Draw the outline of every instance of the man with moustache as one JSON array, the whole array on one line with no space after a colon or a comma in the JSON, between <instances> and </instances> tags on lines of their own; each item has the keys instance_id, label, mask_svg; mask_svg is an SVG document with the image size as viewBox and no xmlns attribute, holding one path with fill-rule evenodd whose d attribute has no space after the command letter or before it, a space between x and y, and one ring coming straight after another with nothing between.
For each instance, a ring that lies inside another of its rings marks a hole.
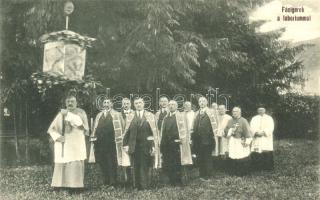
<instances>
[{"instance_id":1,"label":"man with moustache","mask_svg":"<svg viewBox=\"0 0 320 200\"><path fill-rule=\"evenodd\" d=\"M125 136L123 140L124 150L129 153L131 166L133 169L133 186L139 190L146 189L150 186L150 170L153 165L157 169L159 166L159 147L156 145L159 144L158 137L158 133L155 116L151 113L145 110L144 109L144 102L142 98L138 98L134 100L134 104L136 111L133 113L129 114L126 120Z\"/></svg>"},{"instance_id":2,"label":"man with moustache","mask_svg":"<svg viewBox=\"0 0 320 200\"><path fill-rule=\"evenodd\" d=\"M209 103L205 97L200 97L198 101L200 108L198 112L197 110L196 117L194 123L194 131L192 135L192 139L193 149L197 157L199 168L200 176L200 180L204 181L208 180L211 174L212 166L212 152L215 147L214 133L217 131L217 124L214 113L211 109L207 107Z\"/></svg>"},{"instance_id":3,"label":"man with moustache","mask_svg":"<svg viewBox=\"0 0 320 200\"><path fill-rule=\"evenodd\" d=\"M115 187L117 184L117 166L125 166L129 164L129 158L123 150L122 141L124 134L123 135L124 122L121 114L113 109L113 104L110 98L103 101L103 109L96 117L94 124L93 132L92 136L92 140L94 140L95 148L95 152L96 160L99 165L103 175L104 183L106 185Z\"/></svg>"},{"instance_id":4,"label":"man with moustache","mask_svg":"<svg viewBox=\"0 0 320 200\"><path fill-rule=\"evenodd\" d=\"M163 96L159 98L159 104L160 108L158 112L156 112L155 117L156 115L157 125L158 131L160 132L162 124L162 122L164 118L167 114L169 112L168 109L168 103L169 101L167 97Z\"/></svg>"},{"instance_id":5,"label":"man with moustache","mask_svg":"<svg viewBox=\"0 0 320 200\"><path fill-rule=\"evenodd\" d=\"M122 108L121 113L124 120L126 119L129 114L134 112L131 108L131 102L129 98L123 98L122 101Z\"/></svg>"},{"instance_id":6,"label":"man with moustache","mask_svg":"<svg viewBox=\"0 0 320 200\"><path fill-rule=\"evenodd\" d=\"M49 127L48 132L53 140L54 142L54 169L51 186L55 188L69 188L71 192L75 192L84 187L84 161L87 157L86 148L85 136L88 136L89 132L87 117L85 111L77 107L77 100L75 94L69 94L65 99L67 109L62 109L57 115Z\"/></svg>"},{"instance_id":7,"label":"man with moustache","mask_svg":"<svg viewBox=\"0 0 320 200\"><path fill-rule=\"evenodd\" d=\"M172 186L182 186L182 165L191 165L192 163L191 151L190 148L188 132L186 120L183 114L177 111L178 105L176 101L172 100L169 103L169 112L163 121L162 127L161 138L161 142L160 149L163 157L163 167L164 171L167 175Z\"/></svg>"}]
</instances>

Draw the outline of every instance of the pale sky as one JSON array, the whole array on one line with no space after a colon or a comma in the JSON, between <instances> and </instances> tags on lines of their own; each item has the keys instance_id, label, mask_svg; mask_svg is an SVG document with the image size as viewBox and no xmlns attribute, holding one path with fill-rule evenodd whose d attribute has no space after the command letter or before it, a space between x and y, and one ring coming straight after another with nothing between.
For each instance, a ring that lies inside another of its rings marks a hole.
<instances>
[{"instance_id":1,"label":"pale sky","mask_svg":"<svg viewBox=\"0 0 320 200\"><path fill-rule=\"evenodd\" d=\"M265 32L273 30L284 27L286 30L280 39L289 41L296 42L313 39L319 37L320 37L320 0L275 0L259 8L250 15L250 20L268 20L268 22L261 26L260 31ZM283 21L282 18L283 15L309 16L311 15L311 21ZM282 12L282 6L291 7L299 7L303 6L305 12L296 13L294 14L290 13ZM277 21L277 16L280 16L281 21Z\"/></svg>"}]
</instances>

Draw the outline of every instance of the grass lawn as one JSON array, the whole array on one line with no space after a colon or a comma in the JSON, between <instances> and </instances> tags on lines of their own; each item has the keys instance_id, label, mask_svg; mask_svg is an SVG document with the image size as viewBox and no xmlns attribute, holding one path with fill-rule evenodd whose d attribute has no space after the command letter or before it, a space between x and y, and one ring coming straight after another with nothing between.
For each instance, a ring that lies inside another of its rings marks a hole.
<instances>
[{"instance_id":1,"label":"grass lawn","mask_svg":"<svg viewBox=\"0 0 320 200\"><path fill-rule=\"evenodd\" d=\"M50 183L52 172L51 166L38 166L11 168L4 168L0 169L1 176L0 181L0 200L6 200L17 199L21 200L26 199L93 199L159 199L163 200L168 199L269 199L320 199L320 191L319 176L320 172L319 157L320 150L318 141L291 139L275 141L275 172L258 172L242 177L231 176L223 172L215 172L210 182L202 182L196 177L192 178L184 187L171 187L163 183L156 183L152 190L140 191L129 189L117 189L107 188L101 185L99 178L99 171L95 165L88 166L86 172L86 190L79 194L70 195L65 191L51 191Z\"/></svg>"}]
</instances>

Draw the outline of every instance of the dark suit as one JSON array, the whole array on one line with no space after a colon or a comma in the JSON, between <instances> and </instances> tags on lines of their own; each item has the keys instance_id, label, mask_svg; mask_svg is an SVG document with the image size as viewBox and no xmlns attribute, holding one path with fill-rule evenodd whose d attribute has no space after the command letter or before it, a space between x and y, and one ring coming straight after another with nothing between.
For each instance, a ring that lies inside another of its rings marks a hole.
<instances>
[{"instance_id":1,"label":"dark suit","mask_svg":"<svg viewBox=\"0 0 320 200\"><path fill-rule=\"evenodd\" d=\"M157 121L158 125L157 123L158 129L160 132L162 124L164 118L167 114L167 111L162 112L162 108L160 111L158 122Z\"/></svg>"},{"instance_id":2,"label":"dark suit","mask_svg":"<svg viewBox=\"0 0 320 200\"><path fill-rule=\"evenodd\" d=\"M172 185L179 185L182 183L181 176L181 164L180 147L180 143L175 142L174 140L179 139L179 134L175 115L174 115L164 118L163 123L162 137L161 142L160 149L163 156L163 167L164 171L167 175Z\"/></svg>"},{"instance_id":3,"label":"dark suit","mask_svg":"<svg viewBox=\"0 0 320 200\"><path fill-rule=\"evenodd\" d=\"M152 158L150 154L153 146L153 142L147 140L147 137L153 136L152 130L149 124L144 116L141 118L139 118L136 113L133 119L124 138L123 145L125 146L129 146L129 152L131 164L134 170L135 186L139 189L144 189L148 187L149 183L149 170L152 165Z\"/></svg>"},{"instance_id":4,"label":"dark suit","mask_svg":"<svg viewBox=\"0 0 320 200\"><path fill-rule=\"evenodd\" d=\"M208 178L211 174L212 166L212 150L214 149L215 145L214 135L213 132L209 116L205 113L203 114L198 114L195 119L194 124L194 131L192 135L192 139L195 153L197 155L198 165L199 165L200 177L204 178Z\"/></svg>"}]
</instances>

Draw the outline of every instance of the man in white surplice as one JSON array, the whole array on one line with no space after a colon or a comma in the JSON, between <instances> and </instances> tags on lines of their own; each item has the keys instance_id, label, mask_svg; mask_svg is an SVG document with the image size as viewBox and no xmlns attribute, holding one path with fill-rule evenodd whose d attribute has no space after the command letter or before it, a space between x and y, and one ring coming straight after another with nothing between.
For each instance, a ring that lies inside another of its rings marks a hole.
<instances>
[{"instance_id":1,"label":"man in white surplice","mask_svg":"<svg viewBox=\"0 0 320 200\"><path fill-rule=\"evenodd\" d=\"M88 135L88 130L89 130L87 118L85 111L77 107L77 101L75 96L71 95L66 98L66 103L67 109L62 109L57 115L49 127L48 132L53 140L54 142L54 169L51 186L57 188L83 188L84 186L83 182L84 178L84 161L87 157L86 152L86 148L85 135Z\"/></svg>"},{"instance_id":2,"label":"man in white surplice","mask_svg":"<svg viewBox=\"0 0 320 200\"><path fill-rule=\"evenodd\" d=\"M184 110L184 114L186 119L188 131L189 138L190 137L193 131L194 120L195 118L195 113L192 109L192 105L191 102L187 101L183 103ZM190 138L189 139L190 141Z\"/></svg>"},{"instance_id":3,"label":"man in white surplice","mask_svg":"<svg viewBox=\"0 0 320 200\"><path fill-rule=\"evenodd\" d=\"M218 110L217 121L218 119L218 128L217 132L215 136L216 144L215 153L216 151L217 156L221 156L225 157L227 152L228 152L228 139L225 135L224 131L227 125L229 120L233 118L230 115L226 114L226 109L225 105L219 105Z\"/></svg>"},{"instance_id":4,"label":"man in white surplice","mask_svg":"<svg viewBox=\"0 0 320 200\"><path fill-rule=\"evenodd\" d=\"M251 121L250 124L254 136L251 148L252 154L251 156L253 168L257 170L272 170L273 168L273 140L274 122L272 117L266 114L266 110L264 107L260 107L259 109L258 107L258 115L254 116Z\"/></svg>"}]
</instances>

